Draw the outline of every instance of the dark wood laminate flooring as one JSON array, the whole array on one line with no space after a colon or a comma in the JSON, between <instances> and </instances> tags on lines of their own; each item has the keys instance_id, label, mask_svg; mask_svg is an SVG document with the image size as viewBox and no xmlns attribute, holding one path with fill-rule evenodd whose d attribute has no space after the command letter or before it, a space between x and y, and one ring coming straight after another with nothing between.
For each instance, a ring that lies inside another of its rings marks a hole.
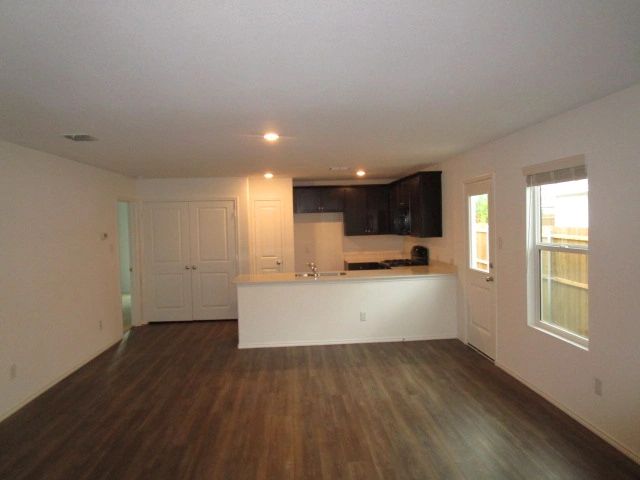
<instances>
[{"instance_id":1,"label":"dark wood laminate flooring","mask_svg":"<svg viewBox=\"0 0 640 480\"><path fill-rule=\"evenodd\" d=\"M0 479L287 479L292 478L325 479L623 479L640 478L640 467L457 340L336 346L238 350L235 321L144 326L133 330L123 343L112 348L0 424Z\"/></svg>"}]
</instances>

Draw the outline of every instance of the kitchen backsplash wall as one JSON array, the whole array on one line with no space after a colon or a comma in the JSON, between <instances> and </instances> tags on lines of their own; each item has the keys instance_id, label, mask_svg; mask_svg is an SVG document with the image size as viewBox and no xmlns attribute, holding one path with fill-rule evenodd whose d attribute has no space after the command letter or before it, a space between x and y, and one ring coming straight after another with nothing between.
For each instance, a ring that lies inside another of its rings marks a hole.
<instances>
[{"instance_id":1,"label":"kitchen backsplash wall","mask_svg":"<svg viewBox=\"0 0 640 480\"><path fill-rule=\"evenodd\" d=\"M312 213L310 214L294 214L295 271L304 271L308 269L307 263L313 261L323 270L342 270L344 266L344 260L353 261L378 261L391 258L401 258L406 256L405 243L404 237L393 235L361 236L344 236L342 213Z\"/></svg>"},{"instance_id":2,"label":"kitchen backsplash wall","mask_svg":"<svg viewBox=\"0 0 640 480\"><path fill-rule=\"evenodd\" d=\"M341 213L312 213L308 214L294 214L294 237L295 271L308 271L307 263L313 261L323 270L341 270L343 266L343 222Z\"/></svg>"},{"instance_id":3,"label":"kitchen backsplash wall","mask_svg":"<svg viewBox=\"0 0 640 480\"><path fill-rule=\"evenodd\" d=\"M403 237L396 235L370 235L368 236L348 236L343 237L343 248L344 252L382 251L403 251L404 242Z\"/></svg>"},{"instance_id":4,"label":"kitchen backsplash wall","mask_svg":"<svg viewBox=\"0 0 640 480\"><path fill-rule=\"evenodd\" d=\"M423 238L407 236L406 237L402 237L404 242L403 251L408 255L414 245L421 245L427 247L429 250L430 261L437 261L454 264L453 257L449 248L443 238Z\"/></svg>"},{"instance_id":5,"label":"kitchen backsplash wall","mask_svg":"<svg viewBox=\"0 0 640 480\"><path fill-rule=\"evenodd\" d=\"M387 259L401 258L405 256L403 252L404 244L403 237L395 235L373 235L371 236L348 236L343 237L343 242L344 260L352 262L358 262L381 261Z\"/></svg>"}]
</instances>

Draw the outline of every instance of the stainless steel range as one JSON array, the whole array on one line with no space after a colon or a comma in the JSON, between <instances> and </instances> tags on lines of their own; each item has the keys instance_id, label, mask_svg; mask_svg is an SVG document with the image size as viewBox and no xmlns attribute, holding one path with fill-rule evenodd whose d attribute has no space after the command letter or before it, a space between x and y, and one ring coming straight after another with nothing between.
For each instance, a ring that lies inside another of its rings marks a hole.
<instances>
[{"instance_id":1,"label":"stainless steel range","mask_svg":"<svg viewBox=\"0 0 640 480\"><path fill-rule=\"evenodd\" d=\"M397 259L384 260L382 263L389 265L390 267L413 266L420 266L429 264L429 252L427 248L423 246L417 245L412 247L411 254L411 258Z\"/></svg>"},{"instance_id":2,"label":"stainless steel range","mask_svg":"<svg viewBox=\"0 0 640 480\"><path fill-rule=\"evenodd\" d=\"M345 270L371 270L388 269L396 267L417 266L429 265L429 252L427 248L423 246L417 245L411 249L411 258L393 259L385 260L381 262L345 262Z\"/></svg>"}]
</instances>

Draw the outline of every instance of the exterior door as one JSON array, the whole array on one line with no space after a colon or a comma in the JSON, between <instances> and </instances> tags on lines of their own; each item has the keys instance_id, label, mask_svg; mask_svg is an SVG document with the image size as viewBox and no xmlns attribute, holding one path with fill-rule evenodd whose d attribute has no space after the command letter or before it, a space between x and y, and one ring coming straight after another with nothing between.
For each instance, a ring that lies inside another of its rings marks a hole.
<instances>
[{"instance_id":1,"label":"exterior door","mask_svg":"<svg viewBox=\"0 0 640 480\"><path fill-rule=\"evenodd\" d=\"M233 280L236 274L236 246L235 205L233 201L209 201L189 203L191 270L193 300L193 320L209 320L237 318L237 300L235 286Z\"/></svg>"},{"instance_id":2,"label":"exterior door","mask_svg":"<svg viewBox=\"0 0 640 480\"><path fill-rule=\"evenodd\" d=\"M193 315L192 288L189 236L189 211L188 204L183 202L160 202L145 205L144 216L144 273L143 292L144 312L146 320L151 322L191 320Z\"/></svg>"},{"instance_id":3,"label":"exterior door","mask_svg":"<svg viewBox=\"0 0 640 480\"><path fill-rule=\"evenodd\" d=\"M258 273L270 273L283 271L282 259L283 249L283 217L282 202L279 200L255 200L254 205L254 211L255 265Z\"/></svg>"},{"instance_id":4,"label":"exterior door","mask_svg":"<svg viewBox=\"0 0 640 480\"><path fill-rule=\"evenodd\" d=\"M468 252L466 271L466 290L468 333L468 343L493 359L495 358L496 342L496 316L494 254L494 243L492 235L494 231L493 210L492 178L465 184L466 195Z\"/></svg>"}]
</instances>

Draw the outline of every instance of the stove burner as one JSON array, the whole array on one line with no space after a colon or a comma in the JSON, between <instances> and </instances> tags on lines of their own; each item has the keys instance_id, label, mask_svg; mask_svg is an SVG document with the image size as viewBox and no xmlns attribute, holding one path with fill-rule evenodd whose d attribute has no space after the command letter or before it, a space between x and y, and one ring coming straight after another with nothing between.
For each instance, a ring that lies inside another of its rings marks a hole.
<instances>
[{"instance_id":1,"label":"stove burner","mask_svg":"<svg viewBox=\"0 0 640 480\"><path fill-rule=\"evenodd\" d=\"M389 265L391 267L410 266L420 264L410 259L391 259L389 260L384 260L382 263Z\"/></svg>"},{"instance_id":2,"label":"stove burner","mask_svg":"<svg viewBox=\"0 0 640 480\"><path fill-rule=\"evenodd\" d=\"M393 259L385 260L381 263L390 267L420 266L424 266L429 264L429 260L428 249L423 246L417 245L411 248L411 258Z\"/></svg>"}]
</instances>

